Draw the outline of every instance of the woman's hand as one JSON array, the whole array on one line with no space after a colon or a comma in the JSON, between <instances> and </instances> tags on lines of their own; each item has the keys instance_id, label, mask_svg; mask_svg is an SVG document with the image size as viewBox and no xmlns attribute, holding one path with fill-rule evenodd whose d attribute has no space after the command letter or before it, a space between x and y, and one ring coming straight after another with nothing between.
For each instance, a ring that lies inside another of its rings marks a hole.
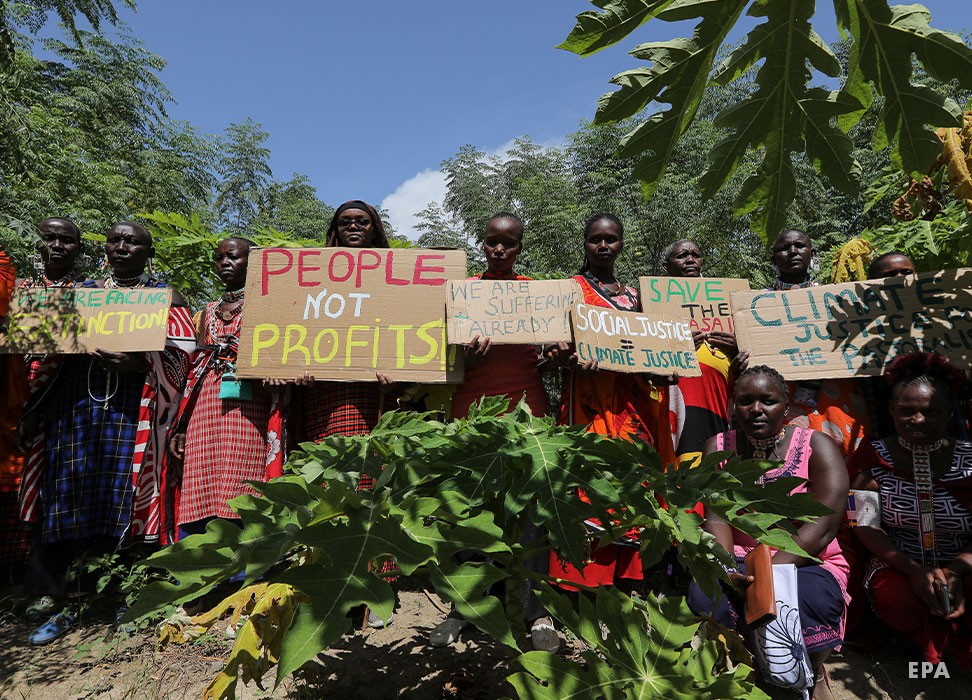
<instances>
[{"instance_id":1,"label":"woman's hand","mask_svg":"<svg viewBox=\"0 0 972 700\"><path fill-rule=\"evenodd\" d=\"M747 575L737 571L727 572L730 582L736 591L741 595L745 593L746 588L754 582L754 576L750 575Z\"/></svg>"},{"instance_id":2,"label":"woman's hand","mask_svg":"<svg viewBox=\"0 0 972 700\"><path fill-rule=\"evenodd\" d=\"M474 368L480 366L485 361L491 347L491 339L485 336L481 339L479 335L475 335L464 347L464 360L467 367Z\"/></svg>"},{"instance_id":3,"label":"woman's hand","mask_svg":"<svg viewBox=\"0 0 972 700\"><path fill-rule=\"evenodd\" d=\"M939 597L939 587L945 584L945 576L940 569L935 569L915 563L908 571L906 575L909 586L922 603L927 606L932 613L941 617L945 617L945 612Z\"/></svg>"},{"instance_id":4,"label":"woman's hand","mask_svg":"<svg viewBox=\"0 0 972 700\"><path fill-rule=\"evenodd\" d=\"M737 356L738 352L738 347L736 338L733 334L713 331L708 333L706 340L710 347L723 353L728 357L732 358Z\"/></svg>"},{"instance_id":5,"label":"woman's hand","mask_svg":"<svg viewBox=\"0 0 972 700\"><path fill-rule=\"evenodd\" d=\"M148 363L144 353L138 352L129 353L121 352L115 352L99 349L90 354L93 360L101 366L104 370L122 373L141 372L147 369Z\"/></svg>"},{"instance_id":6,"label":"woman's hand","mask_svg":"<svg viewBox=\"0 0 972 700\"><path fill-rule=\"evenodd\" d=\"M944 567L935 571L940 571L946 583L944 585L949 597L950 605L950 612L945 615L945 619L956 619L962 616L965 612L965 607L964 584L961 575L948 567Z\"/></svg>"},{"instance_id":7,"label":"woman's hand","mask_svg":"<svg viewBox=\"0 0 972 700\"><path fill-rule=\"evenodd\" d=\"M734 384L741 374L748 368L749 352L745 351L741 351L733 358L730 364L728 379L730 385Z\"/></svg>"},{"instance_id":8,"label":"woman's hand","mask_svg":"<svg viewBox=\"0 0 972 700\"><path fill-rule=\"evenodd\" d=\"M566 341L559 341L556 343L550 344L544 347L542 351L543 357L558 366L564 367L568 365L573 352L573 348L572 344Z\"/></svg>"},{"instance_id":9,"label":"woman's hand","mask_svg":"<svg viewBox=\"0 0 972 700\"><path fill-rule=\"evenodd\" d=\"M170 455L177 460L182 461L184 458L185 451L186 433L176 433L170 438L168 446Z\"/></svg>"},{"instance_id":10,"label":"woman's hand","mask_svg":"<svg viewBox=\"0 0 972 700\"><path fill-rule=\"evenodd\" d=\"M568 365L572 371L575 371L583 373L593 373L598 371L598 361L594 359L581 362L579 356L576 352L569 356Z\"/></svg>"},{"instance_id":11,"label":"woman's hand","mask_svg":"<svg viewBox=\"0 0 972 700\"><path fill-rule=\"evenodd\" d=\"M407 383L400 383L393 379L383 372L376 372L376 377L380 387L381 392L394 397L401 395L407 387Z\"/></svg>"},{"instance_id":12,"label":"woman's hand","mask_svg":"<svg viewBox=\"0 0 972 700\"><path fill-rule=\"evenodd\" d=\"M707 333L697 329L691 331L693 342L697 351L705 341L707 337Z\"/></svg>"},{"instance_id":13,"label":"woman's hand","mask_svg":"<svg viewBox=\"0 0 972 700\"><path fill-rule=\"evenodd\" d=\"M264 388L270 390L283 388L291 384L298 386L308 386L315 381L314 377L309 371L305 371L303 374L299 375L293 379L287 379L266 377L261 381Z\"/></svg>"}]
</instances>

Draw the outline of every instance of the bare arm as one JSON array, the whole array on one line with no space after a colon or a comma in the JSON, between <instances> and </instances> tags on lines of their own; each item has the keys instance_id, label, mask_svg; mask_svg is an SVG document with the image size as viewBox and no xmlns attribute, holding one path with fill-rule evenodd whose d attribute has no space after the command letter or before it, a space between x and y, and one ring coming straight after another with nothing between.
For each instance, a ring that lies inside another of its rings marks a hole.
<instances>
[{"instance_id":1,"label":"bare arm","mask_svg":"<svg viewBox=\"0 0 972 700\"><path fill-rule=\"evenodd\" d=\"M811 438L810 444L812 451L809 463L809 479L807 491L816 501L835 512L820 516L811 522L800 524L794 537L794 542L815 558L826 548L838 533L842 517L845 511L849 486L847 472L843 457L835 442L823 433L815 432ZM773 559L774 564L792 563L799 567L815 563L806 557L784 552L777 552Z\"/></svg>"}]
</instances>

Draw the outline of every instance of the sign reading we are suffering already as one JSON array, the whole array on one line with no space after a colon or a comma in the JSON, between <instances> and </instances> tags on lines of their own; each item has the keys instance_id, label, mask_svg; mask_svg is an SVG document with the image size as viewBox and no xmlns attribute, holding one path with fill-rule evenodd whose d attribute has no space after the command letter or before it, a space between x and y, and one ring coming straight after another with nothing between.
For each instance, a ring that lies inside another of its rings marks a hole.
<instances>
[{"instance_id":1,"label":"sign reading we are suffering already","mask_svg":"<svg viewBox=\"0 0 972 700\"><path fill-rule=\"evenodd\" d=\"M46 353L79 354L101 349L116 352L159 351L164 348L172 290L167 288L127 288L123 289L43 287L20 289L11 301L6 330L0 337L0 353Z\"/></svg>"},{"instance_id":2,"label":"sign reading we are suffering already","mask_svg":"<svg viewBox=\"0 0 972 700\"><path fill-rule=\"evenodd\" d=\"M490 338L493 344L540 344L571 340L570 310L573 303L581 298L580 286L573 280L475 280L450 281L447 300L448 338L451 344L469 343L475 336Z\"/></svg>"},{"instance_id":3,"label":"sign reading we are suffering already","mask_svg":"<svg viewBox=\"0 0 972 700\"><path fill-rule=\"evenodd\" d=\"M581 362L597 359L599 368L621 372L687 376L701 376L690 328L680 304L673 302L660 302L652 306L651 314L624 311L578 303L573 308L571 316L576 351Z\"/></svg>"},{"instance_id":4,"label":"sign reading we are suffering already","mask_svg":"<svg viewBox=\"0 0 972 700\"><path fill-rule=\"evenodd\" d=\"M463 279L466 274L465 252L445 250L326 248L264 248L250 252L237 373L241 378L294 378L308 371L316 380L375 381L377 370L396 380L432 383L461 382L462 370L455 364L456 350L447 346L445 317L446 285L450 279Z\"/></svg>"},{"instance_id":5,"label":"sign reading we are suffering already","mask_svg":"<svg viewBox=\"0 0 972 700\"><path fill-rule=\"evenodd\" d=\"M972 269L964 268L903 277L829 285L784 291L741 292L732 295L733 316L739 348L750 352L749 366L764 364L777 369L788 380L814 379L880 375L897 355L918 351L931 351L947 356L957 367L972 369Z\"/></svg>"}]
</instances>

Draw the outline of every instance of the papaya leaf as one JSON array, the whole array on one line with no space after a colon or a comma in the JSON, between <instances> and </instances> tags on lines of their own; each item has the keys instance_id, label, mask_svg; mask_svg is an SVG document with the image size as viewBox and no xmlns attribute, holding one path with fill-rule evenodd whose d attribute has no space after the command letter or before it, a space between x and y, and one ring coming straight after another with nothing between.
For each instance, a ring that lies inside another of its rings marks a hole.
<instances>
[{"instance_id":1,"label":"papaya leaf","mask_svg":"<svg viewBox=\"0 0 972 700\"><path fill-rule=\"evenodd\" d=\"M857 122L871 102L869 95L872 88L884 97L873 145L878 150L890 145L892 165L914 176L922 176L941 153L942 145L934 131L935 127L961 126L961 110L953 101L931 89L914 83L913 55L931 76L944 82L955 80L965 89L972 88L972 50L957 35L932 28L929 24L932 15L921 5L889 5L882 0L838 0L834 2L839 27L853 38L844 91L861 100L862 108L848 114L840 123L845 130Z\"/></svg>"},{"instance_id":2,"label":"papaya leaf","mask_svg":"<svg viewBox=\"0 0 972 700\"><path fill-rule=\"evenodd\" d=\"M566 39L557 47L584 56L592 54L619 41L670 5L674 4L672 0L592 0L593 4L604 10L603 12L589 11L577 15L577 23Z\"/></svg>"},{"instance_id":3,"label":"papaya leaf","mask_svg":"<svg viewBox=\"0 0 972 700\"><path fill-rule=\"evenodd\" d=\"M507 573L490 562L468 562L458 565L450 558L431 568L431 580L438 594L453 604L457 612L472 624L498 641L514 649L518 648L500 598L486 593L489 587L507 578Z\"/></svg>"}]
</instances>

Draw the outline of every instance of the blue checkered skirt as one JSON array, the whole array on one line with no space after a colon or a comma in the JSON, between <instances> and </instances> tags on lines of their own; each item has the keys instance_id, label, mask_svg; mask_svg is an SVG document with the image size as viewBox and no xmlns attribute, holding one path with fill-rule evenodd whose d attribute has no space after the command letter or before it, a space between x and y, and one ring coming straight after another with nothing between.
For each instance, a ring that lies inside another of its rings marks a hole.
<instances>
[{"instance_id":1,"label":"blue checkered skirt","mask_svg":"<svg viewBox=\"0 0 972 700\"><path fill-rule=\"evenodd\" d=\"M145 377L144 373L108 373L86 356L71 356L65 363L50 394L51 410L47 424L46 465L41 483L41 498L43 506L43 541L48 542L83 539L99 536L122 537L130 521L133 494L132 471L140 404Z\"/></svg>"}]
</instances>

